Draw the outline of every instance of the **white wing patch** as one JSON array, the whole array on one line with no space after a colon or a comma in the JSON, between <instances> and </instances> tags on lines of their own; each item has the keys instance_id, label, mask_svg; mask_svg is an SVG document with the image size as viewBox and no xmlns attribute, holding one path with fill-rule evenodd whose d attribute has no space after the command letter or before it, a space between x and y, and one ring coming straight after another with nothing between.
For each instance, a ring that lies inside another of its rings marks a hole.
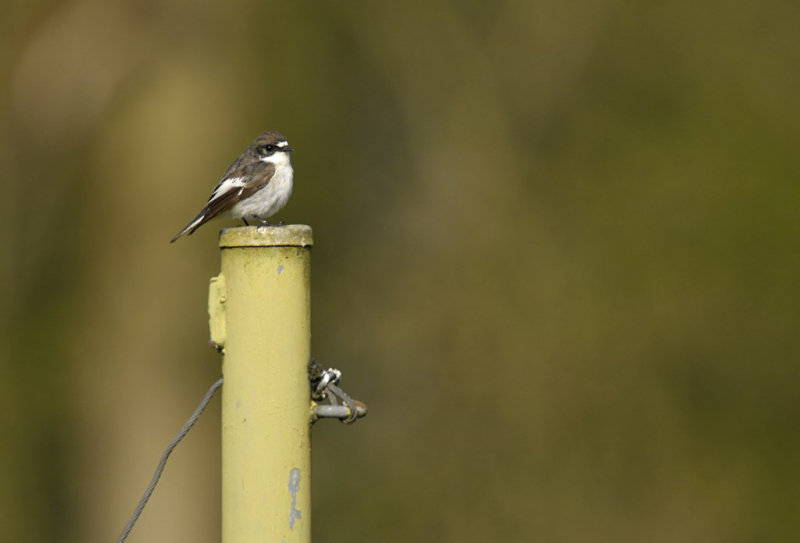
<instances>
[{"instance_id":1,"label":"white wing patch","mask_svg":"<svg viewBox=\"0 0 800 543\"><path fill-rule=\"evenodd\" d=\"M246 184L247 178L243 177L234 177L232 178L227 178L220 182L214 190L209 200L211 202L219 197L228 193L237 188L241 188Z\"/></svg>"}]
</instances>

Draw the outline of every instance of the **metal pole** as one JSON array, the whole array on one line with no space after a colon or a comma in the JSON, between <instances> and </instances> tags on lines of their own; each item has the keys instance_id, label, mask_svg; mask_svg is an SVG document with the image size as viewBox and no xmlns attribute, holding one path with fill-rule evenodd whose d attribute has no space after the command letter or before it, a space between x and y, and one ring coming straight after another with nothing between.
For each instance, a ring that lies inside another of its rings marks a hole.
<instances>
[{"instance_id":1,"label":"metal pole","mask_svg":"<svg viewBox=\"0 0 800 543\"><path fill-rule=\"evenodd\" d=\"M222 411L222 543L310 543L310 394L307 366L310 356L310 268L311 228L302 224L280 227L249 227L225 229L220 235L221 274L211 280L209 299L211 339L224 353Z\"/></svg>"}]
</instances>

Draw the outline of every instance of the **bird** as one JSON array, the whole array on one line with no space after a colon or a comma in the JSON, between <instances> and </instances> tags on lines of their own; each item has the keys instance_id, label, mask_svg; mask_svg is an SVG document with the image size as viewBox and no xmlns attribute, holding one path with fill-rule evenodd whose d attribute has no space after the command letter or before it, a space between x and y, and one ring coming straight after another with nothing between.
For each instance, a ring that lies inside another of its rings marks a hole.
<instances>
[{"instance_id":1,"label":"bird","mask_svg":"<svg viewBox=\"0 0 800 543\"><path fill-rule=\"evenodd\" d=\"M230 165L213 191L206 205L170 242L171 244L185 234L190 235L201 226L215 217L222 217L242 220L246 226L250 221L260 221L264 224L268 224L266 220L285 206L292 193L293 187L293 170L290 159L290 154L293 150L284 136L278 131L272 130L259 134L242 154Z\"/></svg>"}]
</instances>

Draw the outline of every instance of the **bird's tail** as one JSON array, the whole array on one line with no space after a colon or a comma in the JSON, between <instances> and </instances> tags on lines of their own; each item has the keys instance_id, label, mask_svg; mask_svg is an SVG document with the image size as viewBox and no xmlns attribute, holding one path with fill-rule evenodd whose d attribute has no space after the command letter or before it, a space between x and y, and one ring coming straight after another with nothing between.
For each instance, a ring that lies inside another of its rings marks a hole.
<instances>
[{"instance_id":1,"label":"bird's tail","mask_svg":"<svg viewBox=\"0 0 800 543\"><path fill-rule=\"evenodd\" d=\"M185 234L191 235L193 232L203 224L208 221L212 217L208 217L207 209L203 209L199 214L176 235L170 240L170 243L174 243L178 239Z\"/></svg>"}]
</instances>

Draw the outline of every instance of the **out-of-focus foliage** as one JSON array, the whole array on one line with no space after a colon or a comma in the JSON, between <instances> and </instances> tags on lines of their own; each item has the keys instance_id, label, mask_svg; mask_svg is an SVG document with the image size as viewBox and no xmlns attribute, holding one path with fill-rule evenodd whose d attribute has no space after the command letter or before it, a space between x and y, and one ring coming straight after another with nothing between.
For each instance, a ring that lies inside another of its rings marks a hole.
<instances>
[{"instance_id":1,"label":"out-of-focus foliage","mask_svg":"<svg viewBox=\"0 0 800 543\"><path fill-rule=\"evenodd\" d=\"M314 531L323 541L788 541L800 531L799 461L800 239L800 12L796 1L667 2L232 2L48 0L0 5L0 114L2 363L0 367L0 538L4 541L107 541L116 537L152 472L158 454L220 371L218 358L206 346L206 283L218 267L215 223L172 246L166 241L196 212L230 161L263 129L281 129L295 148L296 193L280 219L314 226L313 351L322 362L345 370L345 388L370 405L370 417L353 427L322 423L314 429ZM177 451L131 541L218 541L218 415L213 407Z\"/></svg>"}]
</instances>

